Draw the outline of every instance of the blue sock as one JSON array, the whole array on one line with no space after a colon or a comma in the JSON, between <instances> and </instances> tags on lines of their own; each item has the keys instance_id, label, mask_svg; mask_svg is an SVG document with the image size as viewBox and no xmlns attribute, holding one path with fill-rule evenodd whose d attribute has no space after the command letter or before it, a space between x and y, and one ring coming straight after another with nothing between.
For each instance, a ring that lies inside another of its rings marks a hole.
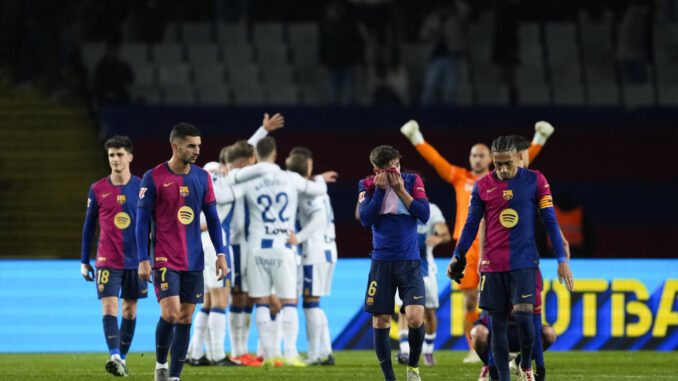
<instances>
[{"instance_id":1,"label":"blue sock","mask_svg":"<svg viewBox=\"0 0 678 381\"><path fill-rule=\"evenodd\" d=\"M278 315L277 313L275 314L271 313L270 316L272 321L275 321Z\"/></svg>"},{"instance_id":2,"label":"blue sock","mask_svg":"<svg viewBox=\"0 0 678 381\"><path fill-rule=\"evenodd\" d=\"M190 334L191 324L176 323L175 326L174 338L171 345L170 355L171 359L170 363L169 372L169 377L180 377L186 359L190 338Z\"/></svg>"},{"instance_id":3,"label":"blue sock","mask_svg":"<svg viewBox=\"0 0 678 381\"><path fill-rule=\"evenodd\" d=\"M251 314L253 310L253 306L246 306L244 307L243 308L243 312L250 314Z\"/></svg>"},{"instance_id":4,"label":"blue sock","mask_svg":"<svg viewBox=\"0 0 678 381\"><path fill-rule=\"evenodd\" d=\"M377 328L373 328L374 334L374 345L376 354L381 366L382 372L386 381L392 381L396 379L394 373L391 360L391 349L389 333L390 333L390 328L385 328L381 329Z\"/></svg>"},{"instance_id":5,"label":"blue sock","mask_svg":"<svg viewBox=\"0 0 678 381\"><path fill-rule=\"evenodd\" d=\"M518 327L518 334L521 351L521 362L520 364L521 368L525 370L532 369L532 353L535 334L535 330L533 318L533 312L516 311L514 314Z\"/></svg>"},{"instance_id":6,"label":"blue sock","mask_svg":"<svg viewBox=\"0 0 678 381\"><path fill-rule=\"evenodd\" d=\"M168 354L172 340L174 325L168 322L161 317L158 322L156 329L156 359L157 363L163 364L167 363Z\"/></svg>"},{"instance_id":7,"label":"blue sock","mask_svg":"<svg viewBox=\"0 0 678 381\"><path fill-rule=\"evenodd\" d=\"M130 347L135 331L136 319L129 320L124 318L122 318L120 329L121 336L120 345L120 350L122 359L125 359Z\"/></svg>"},{"instance_id":8,"label":"blue sock","mask_svg":"<svg viewBox=\"0 0 678 381\"><path fill-rule=\"evenodd\" d=\"M491 368L496 368L496 363L495 365L494 357L492 353L491 346L492 331L491 318L492 317L488 316L488 328L490 332L489 334L488 341L488 351L487 355L488 359L488 366Z\"/></svg>"},{"instance_id":9,"label":"blue sock","mask_svg":"<svg viewBox=\"0 0 678 381\"><path fill-rule=\"evenodd\" d=\"M535 335L533 351L533 357L535 361L537 368L544 368L545 366L543 349L542 328L542 318L541 314L533 314L534 329Z\"/></svg>"},{"instance_id":10,"label":"blue sock","mask_svg":"<svg viewBox=\"0 0 678 381\"><path fill-rule=\"evenodd\" d=\"M116 355L120 355L120 330L119 332L117 317L110 315L103 315L103 326L105 337L109 351L111 356Z\"/></svg>"},{"instance_id":11,"label":"blue sock","mask_svg":"<svg viewBox=\"0 0 678 381\"><path fill-rule=\"evenodd\" d=\"M422 351L422 347L425 335L425 325L422 323L421 327L415 328L409 327L408 335L408 339L410 350L408 362L408 366L412 367L417 368L420 356Z\"/></svg>"},{"instance_id":12,"label":"blue sock","mask_svg":"<svg viewBox=\"0 0 678 381\"><path fill-rule=\"evenodd\" d=\"M507 331L508 325L508 314L504 311L494 311L490 313L492 320L492 335L491 346L495 363L499 375L500 381L511 381L510 375L508 355L509 355Z\"/></svg>"}]
</instances>

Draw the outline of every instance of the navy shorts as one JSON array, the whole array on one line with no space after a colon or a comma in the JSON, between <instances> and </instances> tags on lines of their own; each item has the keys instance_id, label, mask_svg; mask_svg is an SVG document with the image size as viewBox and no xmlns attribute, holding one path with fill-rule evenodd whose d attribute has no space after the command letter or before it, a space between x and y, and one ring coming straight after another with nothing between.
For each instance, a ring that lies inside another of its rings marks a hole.
<instances>
[{"instance_id":1,"label":"navy shorts","mask_svg":"<svg viewBox=\"0 0 678 381\"><path fill-rule=\"evenodd\" d=\"M139 280L137 269L116 269L108 267L98 267L96 273L97 294L99 299L112 296L127 299L134 300L147 297L148 291L146 282Z\"/></svg>"},{"instance_id":2,"label":"navy shorts","mask_svg":"<svg viewBox=\"0 0 678 381\"><path fill-rule=\"evenodd\" d=\"M178 271L165 267L153 269L153 280L155 291L158 301L166 297L179 295L181 303L188 303L197 304L203 302L204 292L204 284L203 271Z\"/></svg>"},{"instance_id":3,"label":"navy shorts","mask_svg":"<svg viewBox=\"0 0 678 381\"><path fill-rule=\"evenodd\" d=\"M504 272L482 272L480 282L480 289L479 308L489 311L498 311L505 310L510 311L513 305L524 303L535 305L537 289L537 273L538 269L520 269Z\"/></svg>"},{"instance_id":4,"label":"navy shorts","mask_svg":"<svg viewBox=\"0 0 678 381\"><path fill-rule=\"evenodd\" d=\"M365 297L364 311L373 314L393 314L395 306L395 294L397 289L403 304L400 312L404 312L405 305L425 305L425 288L421 268L421 260L415 260L385 261L377 260L372 260Z\"/></svg>"}]
</instances>

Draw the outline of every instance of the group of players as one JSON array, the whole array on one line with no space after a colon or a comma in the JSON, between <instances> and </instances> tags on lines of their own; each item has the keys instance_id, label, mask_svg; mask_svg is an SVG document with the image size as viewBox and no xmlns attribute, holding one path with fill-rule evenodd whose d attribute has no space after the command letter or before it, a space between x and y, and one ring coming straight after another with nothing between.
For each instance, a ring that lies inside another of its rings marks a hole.
<instances>
[{"instance_id":1,"label":"group of players","mask_svg":"<svg viewBox=\"0 0 678 381\"><path fill-rule=\"evenodd\" d=\"M278 113L271 118L266 114L262 125L248 141L241 140L221 150L219 162L207 163L205 170L194 164L200 152L201 140L199 128L187 123L176 124L170 134L172 158L146 172L142 179L131 175L132 143L128 137L115 136L104 143L112 173L92 185L88 198L81 253L81 273L87 281L96 281L98 297L102 300L104 333L111 357L105 364L107 372L117 376L129 376L125 359L134 335L137 300L148 296L147 281L152 283L161 308L161 316L156 327L156 356L155 381L179 380L185 360L194 365L297 366L334 365L327 319L319 304L321 296L329 295L332 275L337 258L333 214L325 183L336 181L337 173L330 170L312 178L313 164L311 151L297 146L285 160L287 171L274 164L277 157L275 140L267 133L283 126L285 120ZM297 307L299 295L303 295L303 306L307 324L309 350L305 361L301 360L296 348L299 325ZM259 358L249 354L247 344L253 305L259 338ZM90 251L98 219L100 228L95 271L90 264ZM229 304L228 325L232 355L225 355L226 308ZM122 322L118 325L118 297L122 299ZM196 303L204 305L193 321ZM189 341L192 322L195 326L193 338Z\"/></svg>"},{"instance_id":2,"label":"group of players","mask_svg":"<svg viewBox=\"0 0 678 381\"><path fill-rule=\"evenodd\" d=\"M131 175L132 143L127 137L114 137L105 143L112 174L91 185L83 234L81 272L87 281L95 280L103 308L103 328L111 357L106 363L106 370L115 375L128 375L125 358L134 334L137 298L147 297L146 281L152 281L162 312L156 328L156 380L178 380L187 354L191 365L303 366L333 363L327 320L318 299L328 293L337 256L332 212L325 183L335 181L337 173L330 171L311 179L312 159L310 150L297 146L286 160L287 172L274 165L277 155L274 140L266 135L284 124L281 115L265 116L263 126L247 141L241 140L223 149L218 162L208 163L204 170L194 165L200 150L200 130L184 122L175 126L170 135L172 158L150 170L140 179ZM424 139L416 122L410 121L400 130L441 176L455 187L458 208L453 238L458 242L447 275L460 284L465 300L465 333L472 350L466 361L478 356L484 363L479 380L509 380L511 367L522 380L544 379L543 350L555 340L555 332L541 322L541 278L533 236L535 215L538 210L553 243L559 265L558 274L571 290L574 282L567 263L570 256L555 219L549 186L542 174L526 169L554 130L548 123L538 122L532 143L517 135L495 139L491 149L480 143L472 147L470 157L471 171L449 164ZM400 172L400 153L391 146L379 146L369 154L375 175L359 182L358 216L362 224L373 229L372 261L365 298L365 310L373 314L374 344L385 379L394 381L389 340L391 317L397 298L402 306L401 352L396 360L407 364L407 380L419 380L418 362L423 348L425 364L434 365L433 351L436 329L435 310L438 306L433 247L450 240L444 218L435 204L429 204L420 176ZM297 302L302 294L309 341L308 359L302 362L296 349L298 329ZM252 310L256 304L255 320L259 335L258 357L248 354L247 346ZM101 230L97 251L96 274L88 261L97 219ZM228 325L232 356L225 356L226 308L229 303ZM122 322L118 328L118 294L122 299ZM194 307L204 299L204 304L193 322ZM509 351L521 353L509 366ZM189 347L191 322L196 328ZM532 372L532 359L536 360L537 372ZM486 312L478 317L478 305ZM535 331L544 338L535 341ZM488 171L492 161L497 169Z\"/></svg>"}]
</instances>

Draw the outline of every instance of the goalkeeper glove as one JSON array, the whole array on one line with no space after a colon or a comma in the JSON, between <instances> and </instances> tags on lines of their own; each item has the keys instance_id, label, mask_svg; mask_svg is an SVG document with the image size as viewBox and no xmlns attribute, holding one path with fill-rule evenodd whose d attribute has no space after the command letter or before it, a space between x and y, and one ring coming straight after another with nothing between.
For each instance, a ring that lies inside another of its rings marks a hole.
<instances>
[{"instance_id":1,"label":"goalkeeper glove","mask_svg":"<svg viewBox=\"0 0 678 381\"><path fill-rule=\"evenodd\" d=\"M456 256L457 261L451 264L450 273L450 278L459 284L461 283L461 280L464 276L465 269L466 263L465 252L460 255Z\"/></svg>"},{"instance_id":2,"label":"goalkeeper glove","mask_svg":"<svg viewBox=\"0 0 678 381\"><path fill-rule=\"evenodd\" d=\"M424 142L423 136L419 130L419 124L414 120L410 120L402 126L400 130L403 135L408 138L413 145L418 145Z\"/></svg>"},{"instance_id":3,"label":"goalkeeper glove","mask_svg":"<svg viewBox=\"0 0 678 381\"><path fill-rule=\"evenodd\" d=\"M545 121L538 121L535 125L535 134L532 143L536 145L544 145L549 137L553 134L554 128L551 124Z\"/></svg>"}]
</instances>

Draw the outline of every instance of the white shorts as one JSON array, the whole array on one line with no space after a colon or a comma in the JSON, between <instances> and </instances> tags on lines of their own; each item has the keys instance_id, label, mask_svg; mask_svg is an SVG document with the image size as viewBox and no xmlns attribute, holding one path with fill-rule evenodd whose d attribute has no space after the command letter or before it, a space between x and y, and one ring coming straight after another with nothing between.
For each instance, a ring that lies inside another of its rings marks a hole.
<instances>
[{"instance_id":1,"label":"white shorts","mask_svg":"<svg viewBox=\"0 0 678 381\"><path fill-rule=\"evenodd\" d=\"M236 293L241 292L247 293L248 289L247 284L247 247L246 243L241 244L231 244L232 258L231 264L232 282L232 291Z\"/></svg>"},{"instance_id":2,"label":"white shorts","mask_svg":"<svg viewBox=\"0 0 678 381\"><path fill-rule=\"evenodd\" d=\"M272 287L275 287L275 294L281 299L293 299L297 297L297 278L296 251L289 248L257 248L249 250L247 258L247 284L249 297L258 298L270 296L272 292Z\"/></svg>"},{"instance_id":3,"label":"white shorts","mask_svg":"<svg viewBox=\"0 0 678 381\"><path fill-rule=\"evenodd\" d=\"M437 280L435 275L424 276L423 278L425 290L425 308L430 309L435 309L439 308L439 301ZM402 300L400 299L398 291L396 289L395 300L395 305L398 307L402 306Z\"/></svg>"},{"instance_id":4,"label":"white shorts","mask_svg":"<svg viewBox=\"0 0 678 381\"><path fill-rule=\"evenodd\" d=\"M204 264L205 264L203 272L204 284L205 291L207 292L211 289L231 287L232 281L232 270L219 282L216 272L216 253L208 234L202 234L201 237L203 246L204 258ZM233 262L231 253L226 253L232 258L227 258L230 270L230 266Z\"/></svg>"},{"instance_id":5,"label":"white shorts","mask_svg":"<svg viewBox=\"0 0 678 381\"><path fill-rule=\"evenodd\" d=\"M307 296L320 297L330 295L332 279L333 274L336 263L325 262L301 266L301 272L299 276L299 283L302 296Z\"/></svg>"}]
</instances>

